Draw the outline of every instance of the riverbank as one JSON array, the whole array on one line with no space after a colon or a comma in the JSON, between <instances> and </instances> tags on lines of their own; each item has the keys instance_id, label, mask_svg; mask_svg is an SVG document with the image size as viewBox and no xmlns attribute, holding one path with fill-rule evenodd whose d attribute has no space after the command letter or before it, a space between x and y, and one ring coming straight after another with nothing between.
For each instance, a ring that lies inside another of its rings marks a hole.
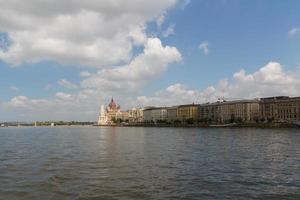
<instances>
[{"instance_id":1,"label":"riverbank","mask_svg":"<svg viewBox=\"0 0 300 200\"><path fill-rule=\"evenodd\" d=\"M15 128L34 127L49 127L56 128L54 127L67 128L73 128L94 127L154 127L185 128L267 128L295 128L299 128L296 124L284 123L245 123L237 124L239 123L233 124L168 124L159 123L155 124L121 124L99 125L68 125L60 125L50 126L46 125L36 126L28 126L30 125L22 126L23 125L17 126L6 126L0 127L1 128Z\"/></svg>"},{"instance_id":2,"label":"riverbank","mask_svg":"<svg viewBox=\"0 0 300 200\"><path fill-rule=\"evenodd\" d=\"M7 125L9 126L4 126L0 127L0 129L3 128L27 128L25 127L32 128L38 128L38 127L42 128L46 127L53 128L57 127L66 128L76 128L91 127L96 127L93 125L57 125L53 126L47 125L36 126L32 125L19 125L21 126Z\"/></svg>"},{"instance_id":3,"label":"riverbank","mask_svg":"<svg viewBox=\"0 0 300 200\"><path fill-rule=\"evenodd\" d=\"M299 128L296 124L286 123L254 123L226 124L162 124L164 123L158 124L121 124L101 125L96 125L94 126L105 127L159 127L186 128Z\"/></svg>"}]
</instances>

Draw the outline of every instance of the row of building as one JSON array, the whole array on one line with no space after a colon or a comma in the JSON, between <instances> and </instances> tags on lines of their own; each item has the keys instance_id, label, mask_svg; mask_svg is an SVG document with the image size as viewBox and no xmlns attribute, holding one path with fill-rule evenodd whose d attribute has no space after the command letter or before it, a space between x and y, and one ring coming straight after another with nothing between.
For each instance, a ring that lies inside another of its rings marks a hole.
<instances>
[{"instance_id":1,"label":"row of building","mask_svg":"<svg viewBox=\"0 0 300 200\"><path fill-rule=\"evenodd\" d=\"M109 125L122 122L133 123L142 123L143 121L143 110L141 109L134 109L136 108L126 111L121 111L120 106L121 105L117 105L113 99L113 97L110 102L106 108L105 109L104 105L101 105L100 112L98 120L98 125Z\"/></svg>"},{"instance_id":2,"label":"row of building","mask_svg":"<svg viewBox=\"0 0 300 200\"><path fill-rule=\"evenodd\" d=\"M169 107L146 107L143 109L133 109L122 113L119 108L115 104L111 102L106 110L107 111L106 116L109 116L105 122L100 120L101 113L99 119L98 124L105 124L114 123L112 115L117 119L121 119L130 123L162 123L166 122L171 123L196 123L200 122L207 123L213 123L220 124L238 122L244 123L259 122L289 122L291 123L300 120L300 97L277 96L279 97L272 97L248 100L228 101L219 101L214 103L181 105ZM118 109L111 109L111 107L116 108Z\"/></svg>"}]
</instances>

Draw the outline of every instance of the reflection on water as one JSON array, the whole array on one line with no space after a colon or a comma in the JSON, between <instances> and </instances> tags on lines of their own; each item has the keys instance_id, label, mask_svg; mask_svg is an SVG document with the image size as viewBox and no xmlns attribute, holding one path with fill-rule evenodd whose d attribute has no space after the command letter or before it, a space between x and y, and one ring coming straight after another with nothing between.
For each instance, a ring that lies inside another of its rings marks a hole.
<instances>
[{"instance_id":1,"label":"reflection on water","mask_svg":"<svg viewBox=\"0 0 300 200\"><path fill-rule=\"evenodd\" d=\"M300 199L300 131L296 129L199 129L169 128L108 128L0 128L0 199L136 199Z\"/></svg>"}]
</instances>

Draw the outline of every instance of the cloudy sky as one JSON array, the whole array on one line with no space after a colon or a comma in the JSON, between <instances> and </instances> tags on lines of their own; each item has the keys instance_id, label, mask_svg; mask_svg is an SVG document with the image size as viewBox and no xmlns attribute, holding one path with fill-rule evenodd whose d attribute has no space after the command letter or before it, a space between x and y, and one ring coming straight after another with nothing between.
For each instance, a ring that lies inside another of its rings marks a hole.
<instances>
[{"instance_id":1,"label":"cloudy sky","mask_svg":"<svg viewBox=\"0 0 300 200\"><path fill-rule=\"evenodd\" d=\"M96 120L100 104L107 104L112 96L125 109L153 105L169 106L177 104L210 102L222 97L228 98L253 98L277 95L300 96L300 1L294 0L283 1L263 0L240 1L236 0L105 0L68 0L64 1L54 0L0 0L0 121L63 120Z\"/></svg>"}]
</instances>

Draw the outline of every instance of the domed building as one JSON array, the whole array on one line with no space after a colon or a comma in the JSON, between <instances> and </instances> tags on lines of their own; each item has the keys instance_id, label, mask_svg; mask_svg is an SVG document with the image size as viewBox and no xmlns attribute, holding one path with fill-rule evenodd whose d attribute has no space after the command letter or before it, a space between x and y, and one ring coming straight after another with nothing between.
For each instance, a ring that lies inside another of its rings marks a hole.
<instances>
[{"instance_id":1,"label":"domed building","mask_svg":"<svg viewBox=\"0 0 300 200\"><path fill-rule=\"evenodd\" d=\"M100 112L98 120L98 125L108 125L113 124L117 121L120 120L124 121L128 120L128 112L123 112L120 110L120 106L116 104L113 98L112 98L110 102L106 108L104 110L104 105L101 106Z\"/></svg>"}]
</instances>

